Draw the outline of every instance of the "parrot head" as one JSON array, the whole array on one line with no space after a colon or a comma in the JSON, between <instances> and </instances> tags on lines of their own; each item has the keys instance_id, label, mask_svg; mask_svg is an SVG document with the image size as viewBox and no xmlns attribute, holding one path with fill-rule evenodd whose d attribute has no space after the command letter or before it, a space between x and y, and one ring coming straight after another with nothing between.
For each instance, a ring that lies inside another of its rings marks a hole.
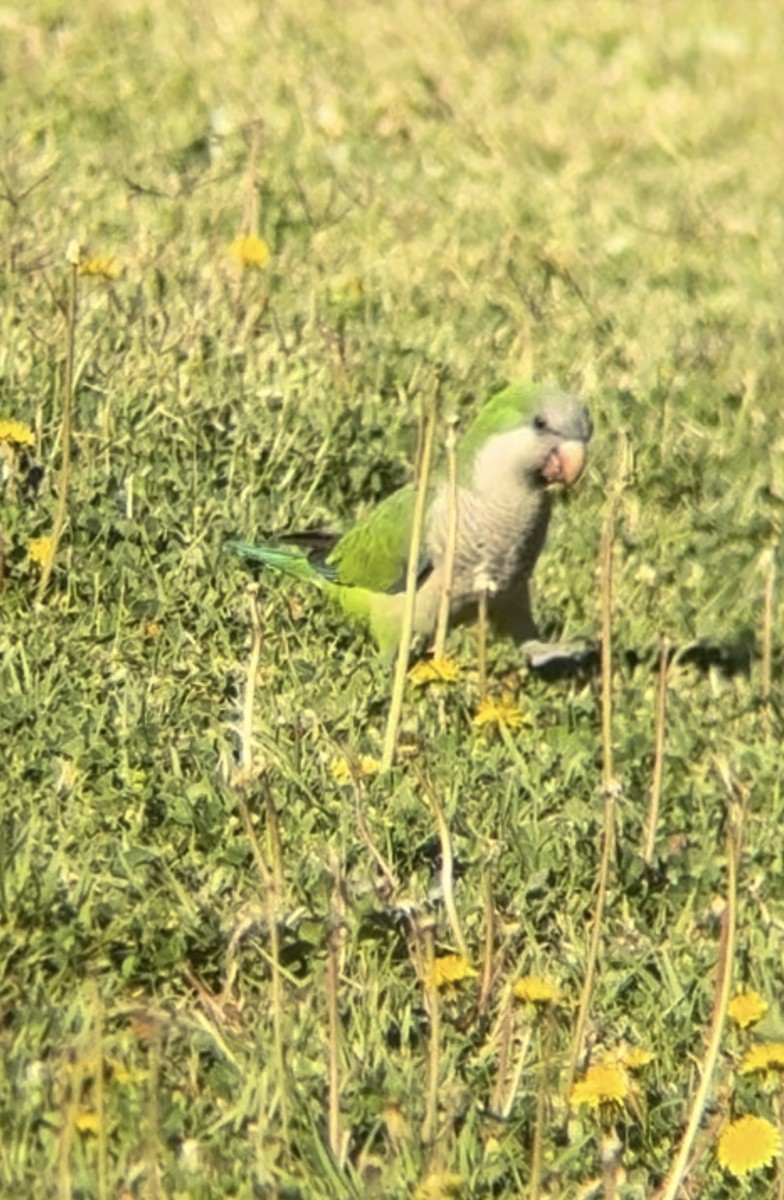
<instances>
[{"instance_id":1,"label":"parrot head","mask_svg":"<svg viewBox=\"0 0 784 1200\"><path fill-rule=\"evenodd\" d=\"M492 398L482 410L466 435L462 447L463 468L469 468L475 483L482 491L498 491L503 485L548 488L555 485L571 486L579 477L585 466L588 442L593 432L592 422L585 406L578 397L541 385L509 387Z\"/></svg>"},{"instance_id":2,"label":"parrot head","mask_svg":"<svg viewBox=\"0 0 784 1200\"><path fill-rule=\"evenodd\" d=\"M530 433L526 436L523 454L524 469L532 470L546 485L557 484L569 486L576 482L584 469L587 453L587 444L594 428L585 405L576 396L555 394L544 397L536 407L528 426Z\"/></svg>"}]
</instances>

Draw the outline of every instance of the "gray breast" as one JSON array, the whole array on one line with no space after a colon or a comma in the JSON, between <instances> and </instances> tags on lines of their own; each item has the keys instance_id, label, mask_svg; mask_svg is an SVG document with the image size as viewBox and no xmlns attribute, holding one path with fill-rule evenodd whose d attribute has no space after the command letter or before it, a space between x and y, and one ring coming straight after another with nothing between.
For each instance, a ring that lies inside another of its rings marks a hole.
<instances>
[{"instance_id":1,"label":"gray breast","mask_svg":"<svg viewBox=\"0 0 784 1200\"><path fill-rule=\"evenodd\" d=\"M531 573L544 543L550 512L550 496L544 492L519 491L501 501L479 497L471 491L459 489L457 541L452 593L454 605L475 597L485 575L492 593L500 594ZM446 488L434 500L428 524L428 548L435 564L440 564L445 551L447 520Z\"/></svg>"}]
</instances>

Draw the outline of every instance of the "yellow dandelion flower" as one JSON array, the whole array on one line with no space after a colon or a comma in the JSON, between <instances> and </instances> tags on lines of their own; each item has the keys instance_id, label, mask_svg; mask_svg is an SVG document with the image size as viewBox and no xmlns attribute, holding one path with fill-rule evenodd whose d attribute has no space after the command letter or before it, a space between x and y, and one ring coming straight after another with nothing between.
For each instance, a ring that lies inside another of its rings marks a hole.
<instances>
[{"instance_id":1,"label":"yellow dandelion flower","mask_svg":"<svg viewBox=\"0 0 784 1200\"><path fill-rule=\"evenodd\" d=\"M737 994L731 1001L728 1007L728 1014L733 1021L743 1029L759 1021L768 1009L768 1004L760 994L755 991L748 991Z\"/></svg>"},{"instance_id":2,"label":"yellow dandelion flower","mask_svg":"<svg viewBox=\"0 0 784 1200\"><path fill-rule=\"evenodd\" d=\"M526 976L520 978L515 984L513 990L514 996L525 1002L545 1004L557 1004L559 1000L559 989L552 983L542 978L535 976Z\"/></svg>"},{"instance_id":3,"label":"yellow dandelion flower","mask_svg":"<svg viewBox=\"0 0 784 1200\"><path fill-rule=\"evenodd\" d=\"M717 1157L720 1165L737 1177L770 1164L781 1151L781 1139L777 1128L765 1118L747 1115L736 1120L725 1126L719 1138L717 1149Z\"/></svg>"},{"instance_id":4,"label":"yellow dandelion flower","mask_svg":"<svg viewBox=\"0 0 784 1200\"><path fill-rule=\"evenodd\" d=\"M121 268L116 258L110 255L103 255L99 254L88 257L80 262L78 268L78 274L84 276L97 276L112 280L118 278L121 272Z\"/></svg>"},{"instance_id":5,"label":"yellow dandelion flower","mask_svg":"<svg viewBox=\"0 0 784 1200\"><path fill-rule=\"evenodd\" d=\"M100 1127L100 1122L97 1112L84 1110L77 1114L74 1124L76 1128L79 1132L94 1135L98 1134Z\"/></svg>"},{"instance_id":6,"label":"yellow dandelion flower","mask_svg":"<svg viewBox=\"0 0 784 1200\"><path fill-rule=\"evenodd\" d=\"M33 446L35 439L32 431L25 423L12 419L0 419L0 442L6 442L12 444Z\"/></svg>"},{"instance_id":7,"label":"yellow dandelion flower","mask_svg":"<svg viewBox=\"0 0 784 1200\"><path fill-rule=\"evenodd\" d=\"M434 958L428 973L428 983L436 988L449 987L467 978L475 977L478 973L463 955L450 954Z\"/></svg>"},{"instance_id":8,"label":"yellow dandelion flower","mask_svg":"<svg viewBox=\"0 0 784 1200\"><path fill-rule=\"evenodd\" d=\"M424 686L431 683L450 683L456 681L459 676L459 669L455 661L446 656L441 656L426 660L422 660L416 663L408 673L408 678L413 686Z\"/></svg>"},{"instance_id":9,"label":"yellow dandelion flower","mask_svg":"<svg viewBox=\"0 0 784 1200\"><path fill-rule=\"evenodd\" d=\"M252 234L236 237L228 247L228 254L239 266L245 269L262 269L268 265L270 258L270 251L266 242L258 236Z\"/></svg>"},{"instance_id":10,"label":"yellow dandelion flower","mask_svg":"<svg viewBox=\"0 0 784 1200\"><path fill-rule=\"evenodd\" d=\"M146 639L157 639L163 634L163 626L160 622L150 619L146 619L141 622L140 630L142 637Z\"/></svg>"},{"instance_id":11,"label":"yellow dandelion flower","mask_svg":"<svg viewBox=\"0 0 784 1200\"><path fill-rule=\"evenodd\" d=\"M654 1055L651 1051L638 1047L629 1047L623 1053L621 1057L622 1064L628 1069L633 1070L638 1069L647 1065L654 1059Z\"/></svg>"},{"instance_id":12,"label":"yellow dandelion flower","mask_svg":"<svg viewBox=\"0 0 784 1200\"><path fill-rule=\"evenodd\" d=\"M53 542L53 537L46 535L37 538L31 539L28 543L27 551L29 560L38 565L42 566L47 562L52 550Z\"/></svg>"},{"instance_id":13,"label":"yellow dandelion flower","mask_svg":"<svg viewBox=\"0 0 784 1200\"><path fill-rule=\"evenodd\" d=\"M763 1043L752 1046L746 1053L742 1061L740 1069L742 1074L775 1069L784 1069L784 1043Z\"/></svg>"},{"instance_id":14,"label":"yellow dandelion flower","mask_svg":"<svg viewBox=\"0 0 784 1200\"><path fill-rule=\"evenodd\" d=\"M415 1192L415 1200L451 1200L463 1194L465 1183L464 1178L456 1173L448 1172L433 1172L420 1183Z\"/></svg>"},{"instance_id":15,"label":"yellow dandelion flower","mask_svg":"<svg viewBox=\"0 0 784 1200\"><path fill-rule=\"evenodd\" d=\"M381 763L370 755L360 755L351 760L344 756L333 759L330 765L330 772L335 782L341 785L351 784L355 774L362 778L378 773Z\"/></svg>"},{"instance_id":16,"label":"yellow dandelion flower","mask_svg":"<svg viewBox=\"0 0 784 1200\"><path fill-rule=\"evenodd\" d=\"M582 1079L577 1081L573 1086L570 1103L574 1107L583 1104L596 1108L603 1104L619 1104L625 1100L629 1093L629 1081L627 1073L619 1064L609 1063L598 1063L589 1067Z\"/></svg>"},{"instance_id":17,"label":"yellow dandelion flower","mask_svg":"<svg viewBox=\"0 0 784 1200\"><path fill-rule=\"evenodd\" d=\"M514 730L524 724L526 719L519 705L514 701L512 697L507 695L498 699L486 698L481 701L473 720L474 725L480 728L496 726Z\"/></svg>"}]
</instances>

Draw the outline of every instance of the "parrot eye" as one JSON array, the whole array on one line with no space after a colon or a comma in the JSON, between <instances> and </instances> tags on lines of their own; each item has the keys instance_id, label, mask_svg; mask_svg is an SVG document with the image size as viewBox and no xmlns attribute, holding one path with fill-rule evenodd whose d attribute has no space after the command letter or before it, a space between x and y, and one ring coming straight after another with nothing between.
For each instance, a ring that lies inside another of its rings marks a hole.
<instances>
[{"instance_id":1,"label":"parrot eye","mask_svg":"<svg viewBox=\"0 0 784 1200\"><path fill-rule=\"evenodd\" d=\"M541 414L537 414L533 419L533 427L538 431L543 431L547 429L547 420L545 416Z\"/></svg>"}]
</instances>

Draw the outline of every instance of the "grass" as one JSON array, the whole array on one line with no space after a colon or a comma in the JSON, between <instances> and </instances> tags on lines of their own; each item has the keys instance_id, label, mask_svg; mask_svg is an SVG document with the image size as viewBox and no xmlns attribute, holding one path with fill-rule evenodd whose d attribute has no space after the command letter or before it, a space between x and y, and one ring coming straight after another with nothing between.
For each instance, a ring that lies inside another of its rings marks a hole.
<instances>
[{"instance_id":1,"label":"grass","mask_svg":"<svg viewBox=\"0 0 784 1200\"><path fill-rule=\"evenodd\" d=\"M720 1021L726 995L750 986L771 1003L761 1034L779 1038L782 965L781 604L774 588L784 494L780 269L784 248L780 128L782 15L755 1L636 7L613 0L535 4L234 4L219 13L206 4L38 0L2 12L0 416L28 423L36 446L3 451L0 835L0 1195L69 1197L561 1197L665 1195L687 1125L696 1136L680 1194L722 1200L744 1189L716 1160L716 1139L730 1118L752 1113L779 1122L780 1094L737 1070L752 1033ZM488 646L490 695L515 694L524 724L478 729L475 634L449 635L460 681L406 690L396 765L384 776L360 770L360 755L380 758L392 679L363 640L303 588L262 576L254 648L245 566L224 551L227 539L315 523L346 524L411 475L419 411L439 380L444 408L464 422L498 382L534 375L583 392L597 425L587 477L561 504L536 579L536 613L549 635L598 637L599 544L622 439L629 438L631 467L615 520L611 739L618 796L597 967L577 1071L634 1045L653 1051L628 1100L576 1108L564 1091L589 946L604 835L600 682L594 674L550 681L526 672L508 645ZM69 245L99 272L79 275L66 524L43 600L28 542L52 532L58 505L68 336ZM656 745L658 646L662 632L678 651L668 671L659 817L651 855L646 830ZM558 982L561 1004L539 1008L511 999L514 980L530 973ZM476 973L444 990L428 966L462 940ZM227 249L242 234L258 234L271 251L265 268L241 270ZM751 1185L782 1195L781 1165L759 1168Z\"/></svg>"}]
</instances>

